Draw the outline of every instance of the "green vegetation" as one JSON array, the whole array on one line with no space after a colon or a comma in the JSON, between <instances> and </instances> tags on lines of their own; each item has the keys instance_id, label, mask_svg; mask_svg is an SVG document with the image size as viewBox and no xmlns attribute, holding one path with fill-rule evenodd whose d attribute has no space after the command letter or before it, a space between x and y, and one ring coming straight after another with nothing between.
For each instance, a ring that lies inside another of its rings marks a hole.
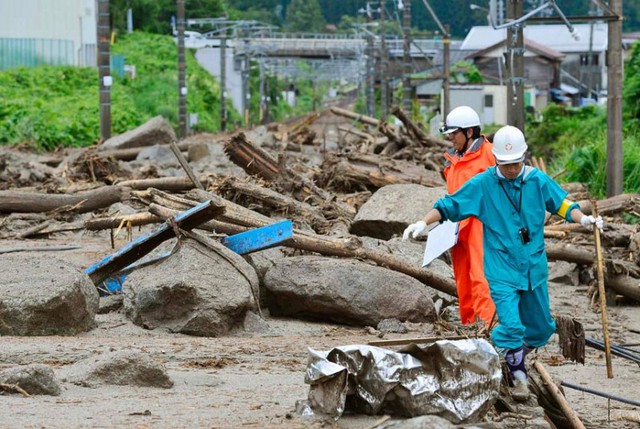
<instances>
[{"instance_id":1,"label":"green vegetation","mask_svg":"<svg viewBox=\"0 0 640 429\"><path fill-rule=\"evenodd\" d=\"M39 149L53 149L59 146L84 146L94 144L99 138L99 101L97 69L86 68L43 66L41 67L12 69L0 73L0 143L17 144L26 143ZM136 65L136 79L115 76L111 93L112 133L118 134L138 126L156 115L162 115L176 127L178 99L177 80L177 51L172 37L135 32L120 39L112 48L112 54L124 54L127 64ZM189 93L187 100L187 111L199 114L199 121L196 130L219 130L219 83L197 64L192 51L186 53L187 84ZM231 120L237 120L239 115L231 111Z\"/></svg>"},{"instance_id":2,"label":"green vegetation","mask_svg":"<svg viewBox=\"0 0 640 429\"><path fill-rule=\"evenodd\" d=\"M549 105L543 112L543 121L539 124L528 126L527 138L532 152L548 161L550 175L558 175L559 182L579 182L586 183L591 194L599 198L606 197L606 172L607 118L605 109L594 106L574 108L557 105ZM640 134L637 127L630 120L625 120L623 134L623 170L624 177L623 190L627 193L640 193ZM632 79L625 81L625 90L633 83Z\"/></svg>"},{"instance_id":3,"label":"green vegetation","mask_svg":"<svg viewBox=\"0 0 640 429\"><path fill-rule=\"evenodd\" d=\"M324 31L324 18L317 0L292 0L287 9L286 18L286 30L293 32L320 32Z\"/></svg>"},{"instance_id":4,"label":"green vegetation","mask_svg":"<svg viewBox=\"0 0 640 429\"><path fill-rule=\"evenodd\" d=\"M18 68L0 72L0 144L27 144L40 150L51 150L61 146L88 146L98 141L100 131L98 78L97 69L60 66L43 66L31 68ZM124 55L126 63L136 67L136 78L114 76L111 96L112 134L118 134L136 127L158 115L164 116L177 130L178 122L178 91L177 48L171 36L135 32L119 38L111 48L111 55ZM220 130L220 86L218 81L197 64L193 50L186 50L187 89L187 112L198 114L198 124L192 127L193 132L215 132ZM277 92L278 84L273 78L269 78L269 115L275 120L306 113L319 107L326 89L309 81L297 81L299 96L298 105L294 108L281 100ZM255 64L251 66L250 85L250 121L254 124L259 122L259 67ZM228 101L228 127L243 125L243 119Z\"/></svg>"},{"instance_id":5,"label":"green vegetation","mask_svg":"<svg viewBox=\"0 0 640 429\"><path fill-rule=\"evenodd\" d=\"M127 9L132 8L133 26L138 31L160 34L171 35L171 17L177 14L176 0L109 0L109 9L113 30L118 34L125 34L126 28L126 17ZM222 0L185 0L185 19L220 17L224 15L224 6Z\"/></svg>"}]
</instances>

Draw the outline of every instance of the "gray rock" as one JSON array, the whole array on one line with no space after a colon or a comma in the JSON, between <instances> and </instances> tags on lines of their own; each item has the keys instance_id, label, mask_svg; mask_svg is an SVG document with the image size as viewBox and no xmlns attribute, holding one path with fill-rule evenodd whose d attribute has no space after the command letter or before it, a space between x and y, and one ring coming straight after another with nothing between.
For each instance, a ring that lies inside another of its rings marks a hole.
<instances>
[{"instance_id":1,"label":"gray rock","mask_svg":"<svg viewBox=\"0 0 640 429\"><path fill-rule=\"evenodd\" d=\"M398 185L388 185L381 188L373 194L371 198L362 206L355 217L350 230L353 234L373 237L387 240L396 235L401 235L408 225L422 219L433 206L435 202L446 194L446 189L442 187L432 188L415 184L402 184Z\"/></svg>"},{"instance_id":2,"label":"gray rock","mask_svg":"<svg viewBox=\"0 0 640 429\"><path fill-rule=\"evenodd\" d=\"M197 143L189 145L188 150L188 160L191 162L196 162L202 159L207 157L210 153L208 145L205 143Z\"/></svg>"},{"instance_id":3,"label":"gray rock","mask_svg":"<svg viewBox=\"0 0 640 429\"><path fill-rule=\"evenodd\" d=\"M425 415L398 422L391 423L383 426L386 429L454 429L460 427L441 417L433 415Z\"/></svg>"},{"instance_id":4,"label":"gray rock","mask_svg":"<svg viewBox=\"0 0 640 429\"><path fill-rule=\"evenodd\" d=\"M242 325L246 312L257 308L254 298L258 292L258 278L254 270L243 258L217 242L210 240L210 244L217 250L212 250L193 240L188 239L183 241L175 253L157 264L139 269L128 276L123 285L124 301L124 309L127 316L135 324L149 329L164 328L174 332L198 336L216 336L224 334L237 325Z\"/></svg>"},{"instance_id":5,"label":"gray rock","mask_svg":"<svg viewBox=\"0 0 640 429\"><path fill-rule=\"evenodd\" d=\"M264 276L268 270L270 268L274 265L276 261L280 260L286 257L282 247L277 247L268 249L251 253L243 256L246 261L254 268L260 281L259 301L261 309L267 307L266 298L266 292L264 286Z\"/></svg>"},{"instance_id":6,"label":"gray rock","mask_svg":"<svg viewBox=\"0 0 640 429\"><path fill-rule=\"evenodd\" d=\"M161 116L156 116L140 126L134 129L107 139L100 147L100 150L120 149L141 147L159 144L168 144L173 141L177 141L175 133L168 121Z\"/></svg>"},{"instance_id":7,"label":"gray rock","mask_svg":"<svg viewBox=\"0 0 640 429\"><path fill-rule=\"evenodd\" d=\"M163 365L157 362L146 354L138 351L125 350L112 352L93 358L78 362L70 367L62 369L61 373L65 376L64 380L81 386L94 387L102 384L115 385L127 385L145 387L171 388L174 384Z\"/></svg>"},{"instance_id":8,"label":"gray rock","mask_svg":"<svg viewBox=\"0 0 640 429\"><path fill-rule=\"evenodd\" d=\"M273 267L267 271L264 281L267 292L267 301L271 314L326 320L360 326L375 326L383 319L396 318L402 321L421 322L430 322L436 319L434 304L428 293L428 288L417 280L404 274L355 260L330 258L311 256L299 256L277 261Z\"/></svg>"},{"instance_id":9,"label":"gray rock","mask_svg":"<svg viewBox=\"0 0 640 429\"><path fill-rule=\"evenodd\" d=\"M557 261L549 263L549 276L548 280L551 282L574 286L578 286L580 283L579 276L579 272L577 264L564 261Z\"/></svg>"},{"instance_id":10,"label":"gray rock","mask_svg":"<svg viewBox=\"0 0 640 429\"><path fill-rule=\"evenodd\" d=\"M94 325L99 303L99 296L96 288L88 276L80 269L65 261L41 253L27 252L0 255L0 264L3 268L3 274L0 278L0 335L73 335L90 330Z\"/></svg>"},{"instance_id":11,"label":"gray rock","mask_svg":"<svg viewBox=\"0 0 640 429\"><path fill-rule=\"evenodd\" d=\"M61 392L61 388L59 383L55 376L54 372L49 366L41 364L31 364L7 369L0 372L0 383L12 385L17 385L31 395L47 395L58 396Z\"/></svg>"},{"instance_id":12,"label":"gray rock","mask_svg":"<svg viewBox=\"0 0 640 429\"><path fill-rule=\"evenodd\" d=\"M135 161L143 161L148 160L152 161L158 165L163 167L167 166L171 166L178 165L179 163L173 152L169 147L165 146L157 145L146 147L140 151Z\"/></svg>"},{"instance_id":13,"label":"gray rock","mask_svg":"<svg viewBox=\"0 0 640 429\"><path fill-rule=\"evenodd\" d=\"M408 329L400 320L393 318L389 319L385 319L380 322L377 327L377 331L378 330L384 333L401 333L403 334L408 332Z\"/></svg>"}]
</instances>

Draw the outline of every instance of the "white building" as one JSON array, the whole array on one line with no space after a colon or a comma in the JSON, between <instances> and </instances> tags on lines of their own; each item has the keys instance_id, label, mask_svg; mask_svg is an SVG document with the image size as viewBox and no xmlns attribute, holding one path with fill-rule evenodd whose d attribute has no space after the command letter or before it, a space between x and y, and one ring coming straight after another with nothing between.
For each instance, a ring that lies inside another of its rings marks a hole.
<instances>
[{"instance_id":1,"label":"white building","mask_svg":"<svg viewBox=\"0 0 640 429\"><path fill-rule=\"evenodd\" d=\"M97 7L96 0L0 0L0 70L22 65L31 66L42 64L88 66L96 66L97 26Z\"/></svg>"}]
</instances>

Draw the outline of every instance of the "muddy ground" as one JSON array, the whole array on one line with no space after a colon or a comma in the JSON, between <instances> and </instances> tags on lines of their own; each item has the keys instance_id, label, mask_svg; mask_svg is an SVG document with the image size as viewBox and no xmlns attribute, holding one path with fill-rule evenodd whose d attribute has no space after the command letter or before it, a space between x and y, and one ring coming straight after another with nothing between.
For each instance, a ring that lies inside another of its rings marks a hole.
<instances>
[{"instance_id":1,"label":"muddy ground","mask_svg":"<svg viewBox=\"0 0 640 429\"><path fill-rule=\"evenodd\" d=\"M193 337L159 330L146 330L130 323L119 310L96 315L96 328L83 334L71 337L0 337L0 370L21 365L38 363L52 366L64 389L60 396L38 396L24 397L18 394L0 394L0 428L285 428L328 427L351 429L375 428L382 416L345 415L337 421L305 419L295 413L295 402L307 398L309 386L304 383L308 349L326 350L343 345L367 343L381 338L374 329L273 318L263 309L266 324L250 333L239 332L218 338ZM109 352L123 350L140 351L163 363L175 385L169 389L123 386L84 387L64 380L73 363ZM539 351L538 358L555 378L631 400L640 401L640 366L628 360L613 356L613 379L608 379L603 352L587 347L585 365L568 362L559 353L555 335L547 347ZM0 239L0 249L28 246L80 245L76 250L48 252L49 256L65 259L84 269L112 252L109 233L80 231L55 234L45 239L16 240ZM640 407L565 388L568 401L589 428L640 428ZM587 337L602 339L601 314L591 312L587 286L551 284L550 289L551 304L555 311L578 318L584 325ZM630 302L608 307L611 341L615 344L640 344L640 307ZM386 334L382 339L432 337L433 325L405 323L409 331L404 334ZM209 169L223 167L229 163L219 149L216 163L209 165ZM116 240L115 248L119 249L127 243L122 233ZM149 230L135 228L134 239ZM456 308L447 312L455 321ZM521 419L522 427L527 427L527 419ZM108 303L103 297L101 305Z\"/></svg>"},{"instance_id":2,"label":"muddy ground","mask_svg":"<svg viewBox=\"0 0 640 429\"><path fill-rule=\"evenodd\" d=\"M117 386L83 387L62 380L63 391L60 396L25 396L5 393L0 401L0 428L297 428L302 427L373 428L382 416L345 415L337 421L316 421L302 418L295 413L295 401L306 398L309 388L304 382L308 348L324 350L347 344L363 344L381 338L371 329L272 318L264 311L268 327L257 334L238 333L220 338L199 338L159 331L146 330L131 324L119 310L97 315L97 327L89 332L72 337L1 337L0 369L34 363L51 365L59 377L72 363L111 351L134 350L146 353L165 365L175 385L170 389ZM587 347L585 365L566 362L558 352L557 337L539 353L539 358L555 378L639 402L640 367L629 360L613 356L614 379L608 379L603 352ZM568 401L589 428L639 428L640 408L570 389L565 389ZM108 233L77 233L59 234L53 239L20 241L0 240L0 247L79 244L81 249L51 253L51 257L65 258L83 269L111 252ZM590 310L586 286L551 285L550 292L554 310L575 316L584 324L587 337L602 338L601 317ZM611 340L613 344L640 343L640 307L628 303L608 308ZM405 334L386 334L383 339L427 337L433 333L431 324L406 324L410 331ZM125 244L123 240L117 242L116 248ZM527 427L527 421L522 419L522 427Z\"/></svg>"}]
</instances>

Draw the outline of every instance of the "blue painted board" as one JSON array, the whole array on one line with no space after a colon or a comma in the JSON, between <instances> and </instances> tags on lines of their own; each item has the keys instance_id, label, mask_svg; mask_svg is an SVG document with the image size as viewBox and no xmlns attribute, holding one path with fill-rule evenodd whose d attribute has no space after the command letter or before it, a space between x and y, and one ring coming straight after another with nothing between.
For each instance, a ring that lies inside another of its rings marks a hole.
<instances>
[{"instance_id":1,"label":"blue painted board","mask_svg":"<svg viewBox=\"0 0 640 429\"><path fill-rule=\"evenodd\" d=\"M276 223L229 236L222 239L221 243L226 247L238 254L242 255L272 247L292 237L293 235L293 226L291 220L285 220Z\"/></svg>"}]
</instances>

